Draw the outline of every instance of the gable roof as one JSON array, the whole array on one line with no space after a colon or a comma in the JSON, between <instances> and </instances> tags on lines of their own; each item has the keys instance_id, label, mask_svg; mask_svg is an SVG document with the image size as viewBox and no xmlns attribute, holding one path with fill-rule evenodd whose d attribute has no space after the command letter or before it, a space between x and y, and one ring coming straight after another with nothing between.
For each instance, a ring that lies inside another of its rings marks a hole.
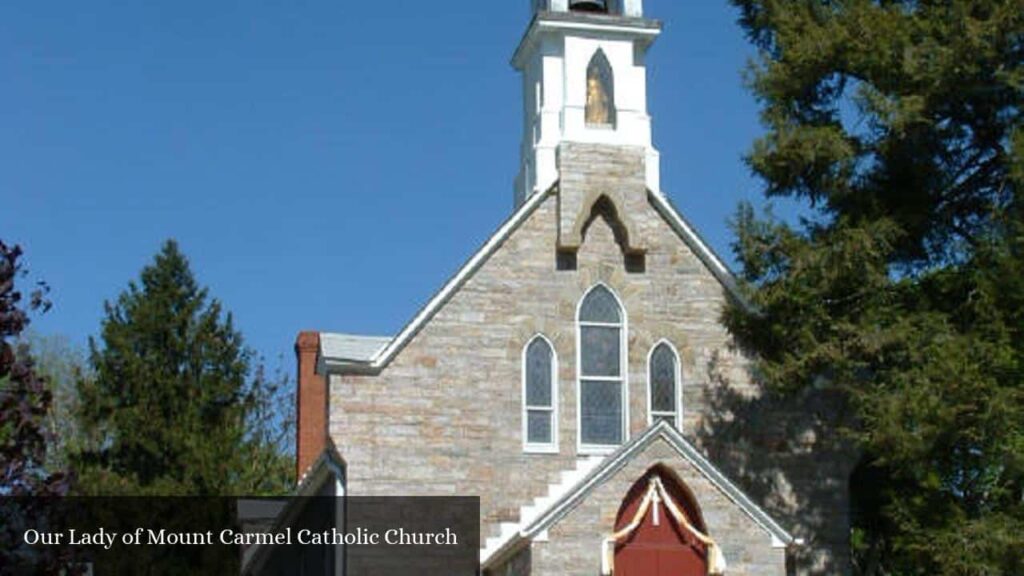
<instances>
[{"instance_id":1,"label":"gable roof","mask_svg":"<svg viewBox=\"0 0 1024 576\"><path fill-rule=\"evenodd\" d=\"M784 547L800 543L707 459L677 430L664 421L660 421L610 455L598 466L538 514L522 523L518 528L516 536L482 560L482 566L487 567L528 541L546 531L576 508L591 492L624 467L634 458L659 439L665 442L691 464L714 486L745 513L772 538L773 546Z\"/></svg>"},{"instance_id":2,"label":"gable roof","mask_svg":"<svg viewBox=\"0 0 1024 576\"><path fill-rule=\"evenodd\" d=\"M370 337L324 333L322 337L318 371L324 373L332 368L374 372L386 367L426 324L488 260L546 199L558 190L557 182L546 191L532 195L499 228L394 338ZM745 306L746 301L739 292L734 276L721 259L663 194L648 190L648 200L681 239L704 264L732 298Z\"/></svg>"},{"instance_id":3,"label":"gable roof","mask_svg":"<svg viewBox=\"0 0 1024 576\"><path fill-rule=\"evenodd\" d=\"M272 523L272 532L279 533L283 527L290 525L309 503L309 498L321 495L321 490L330 482L334 483L334 497L338 498L345 495L345 488L346 463L333 442L328 437L328 445L313 464L309 466L299 479L291 496L283 500L278 500ZM263 544L255 544L243 550L241 574L245 575L260 574L264 565L275 547Z\"/></svg>"},{"instance_id":4,"label":"gable roof","mask_svg":"<svg viewBox=\"0 0 1024 576\"><path fill-rule=\"evenodd\" d=\"M308 467L298 480L293 496L311 496L316 494L326 481L331 480L345 484L345 471L347 466L344 459L338 450L332 439L328 437L327 445L315 462Z\"/></svg>"},{"instance_id":5,"label":"gable roof","mask_svg":"<svg viewBox=\"0 0 1024 576\"><path fill-rule=\"evenodd\" d=\"M678 235L703 263L734 299L743 305L748 306L747 301L739 291L734 274L697 231L665 195L649 191L648 195L652 204Z\"/></svg>"}]
</instances>

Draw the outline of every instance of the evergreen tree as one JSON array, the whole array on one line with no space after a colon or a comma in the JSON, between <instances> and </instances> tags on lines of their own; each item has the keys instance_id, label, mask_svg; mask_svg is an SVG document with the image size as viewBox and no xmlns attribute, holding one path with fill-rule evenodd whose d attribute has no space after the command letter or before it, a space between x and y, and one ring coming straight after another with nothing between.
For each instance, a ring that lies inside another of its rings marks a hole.
<instances>
[{"instance_id":1,"label":"evergreen tree","mask_svg":"<svg viewBox=\"0 0 1024 576\"><path fill-rule=\"evenodd\" d=\"M253 356L219 302L198 284L184 255L173 241L167 241L153 263L143 269L139 282L131 282L115 303L106 303L101 335L103 345L90 341L91 379L79 381L79 425L89 445L75 456L82 492L92 494L249 495L282 493L289 488L288 459L280 449L279 437L268 414L273 412L279 389L253 366Z\"/></svg>"},{"instance_id":2,"label":"evergreen tree","mask_svg":"<svg viewBox=\"0 0 1024 576\"><path fill-rule=\"evenodd\" d=\"M858 417L849 430L865 454L854 480L856 565L863 574L1024 574L1024 95L1024 4L1019 0L878 1L874 0L731 0L741 12L741 25L761 52L749 75L768 132L754 144L747 161L765 183L767 198L788 197L807 203L811 216L790 224L742 206L736 219L736 250L751 307L731 307L724 318L739 341L757 353L759 377L774 390L791 391L810 386L829 386L849 397Z\"/></svg>"}]
</instances>

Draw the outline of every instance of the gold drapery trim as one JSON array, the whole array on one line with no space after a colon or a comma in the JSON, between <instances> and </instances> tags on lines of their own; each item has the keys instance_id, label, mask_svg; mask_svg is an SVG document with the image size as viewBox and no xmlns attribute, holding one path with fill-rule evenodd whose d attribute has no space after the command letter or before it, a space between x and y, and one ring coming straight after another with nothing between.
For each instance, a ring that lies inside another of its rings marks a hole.
<instances>
[{"instance_id":1,"label":"gold drapery trim","mask_svg":"<svg viewBox=\"0 0 1024 576\"><path fill-rule=\"evenodd\" d=\"M708 565L708 576L720 576L724 575L727 565L720 548L715 541L692 525L666 490L659 477L655 476L650 479L648 488L639 508L629 524L603 541L602 562L602 575L611 576L614 570L614 548L616 543L632 534L641 524L652 504L656 505L653 513L657 514L657 506L660 502L664 502L669 511L677 522L707 547Z\"/></svg>"}]
</instances>

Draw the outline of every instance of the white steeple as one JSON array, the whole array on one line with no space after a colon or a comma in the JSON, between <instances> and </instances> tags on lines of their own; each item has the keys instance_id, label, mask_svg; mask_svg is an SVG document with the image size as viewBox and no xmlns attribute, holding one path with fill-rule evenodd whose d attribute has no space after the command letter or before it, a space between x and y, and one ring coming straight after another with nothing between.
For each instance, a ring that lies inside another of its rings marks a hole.
<instances>
[{"instance_id":1,"label":"white steeple","mask_svg":"<svg viewBox=\"0 0 1024 576\"><path fill-rule=\"evenodd\" d=\"M653 145L647 103L645 55L661 30L660 22L643 18L642 0L532 0L533 19L513 58L513 66L522 73L524 93L524 124L521 168L515 184L515 201L517 206L532 194L544 191L559 180L558 150L561 143L570 142L640 147L645 150L647 187L660 194L660 156Z\"/></svg>"}]
</instances>

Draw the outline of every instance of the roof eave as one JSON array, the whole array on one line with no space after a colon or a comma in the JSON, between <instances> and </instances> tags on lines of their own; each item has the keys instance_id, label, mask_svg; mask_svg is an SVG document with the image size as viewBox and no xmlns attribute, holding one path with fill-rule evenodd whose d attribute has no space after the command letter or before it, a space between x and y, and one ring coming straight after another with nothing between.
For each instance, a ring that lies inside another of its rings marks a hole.
<instances>
[{"instance_id":1,"label":"roof eave","mask_svg":"<svg viewBox=\"0 0 1024 576\"><path fill-rule=\"evenodd\" d=\"M558 187L557 182L545 191L533 195L489 238L444 286L416 315L388 345L378 352L370 364L373 369L379 370L386 366L442 307L453 297L461 287L526 220Z\"/></svg>"},{"instance_id":2,"label":"roof eave","mask_svg":"<svg viewBox=\"0 0 1024 576\"><path fill-rule=\"evenodd\" d=\"M299 498L315 496L328 480L333 480L343 485L345 481L345 472L346 464L333 442L328 438L328 445L313 464L309 466L298 480L292 495L283 509L274 522L274 532L279 532L282 527L295 518L299 511L295 507L295 502L302 502ZM245 575L258 573L267 559L267 555L273 547L257 544L249 548L243 556L241 574Z\"/></svg>"},{"instance_id":3,"label":"roof eave","mask_svg":"<svg viewBox=\"0 0 1024 576\"><path fill-rule=\"evenodd\" d=\"M361 361L339 358L331 358L320 356L317 368L317 373L322 374L375 374L380 372L381 368L375 365L370 361Z\"/></svg>"},{"instance_id":4,"label":"roof eave","mask_svg":"<svg viewBox=\"0 0 1024 576\"><path fill-rule=\"evenodd\" d=\"M679 236L702 262L725 289L727 294L739 305L747 310L754 310L753 306L745 297L741 291L735 275L718 255L703 238L694 226L690 224L674 206L668 198L663 194L648 190L648 196L655 208Z\"/></svg>"},{"instance_id":5,"label":"roof eave","mask_svg":"<svg viewBox=\"0 0 1024 576\"><path fill-rule=\"evenodd\" d=\"M519 71L525 66L524 60L529 47L536 44L540 35L547 32L569 30L585 33L594 33L627 35L640 38L642 47L645 51L662 32L662 21L643 18L588 14L579 12L560 12L542 11L534 15L511 59L512 66Z\"/></svg>"}]
</instances>

